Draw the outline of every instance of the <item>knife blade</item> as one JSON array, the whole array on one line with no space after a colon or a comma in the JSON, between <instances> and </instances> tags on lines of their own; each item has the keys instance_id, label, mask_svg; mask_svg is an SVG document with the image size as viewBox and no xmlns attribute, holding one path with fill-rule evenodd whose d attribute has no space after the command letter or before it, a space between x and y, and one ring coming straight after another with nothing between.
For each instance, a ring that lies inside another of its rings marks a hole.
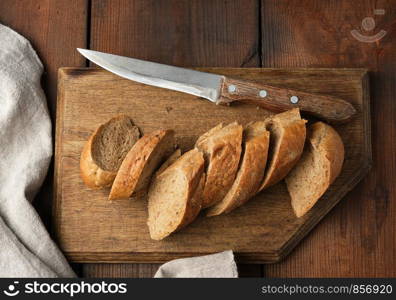
<instances>
[{"instance_id":1,"label":"knife blade","mask_svg":"<svg viewBox=\"0 0 396 300\"><path fill-rule=\"evenodd\" d=\"M141 83L186 93L207 99L217 104L228 104L235 101L256 105L277 112L284 111L297 107L302 111L333 123L345 122L351 118L356 112L352 104L342 99L328 95L307 93L308 92L279 87L246 80L173 66L126 57L86 49L76 48L82 55L99 66L119 76Z\"/></svg>"}]
</instances>

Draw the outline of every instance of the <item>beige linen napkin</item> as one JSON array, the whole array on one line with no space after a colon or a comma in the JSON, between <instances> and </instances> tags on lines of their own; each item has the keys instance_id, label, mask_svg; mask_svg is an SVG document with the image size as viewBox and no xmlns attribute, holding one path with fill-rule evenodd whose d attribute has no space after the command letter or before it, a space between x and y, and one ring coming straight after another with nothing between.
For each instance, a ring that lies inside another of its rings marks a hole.
<instances>
[{"instance_id":1,"label":"beige linen napkin","mask_svg":"<svg viewBox=\"0 0 396 300\"><path fill-rule=\"evenodd\" d=\"M40 85L40 80L43 67L35 52L27 40L7 27L0 24L0 277L70 277L75 275L63 256L49 236L38 215L30 203L44 180L52 155L51 125L45 97Z\"/></svg>"},{"instance_id":2,"label":"beige linen napkin","mask_svg":"<svg viewBox=\"0 0 396 300\"><path fill-rule=\"evenodd\" d=\"M195 257L191 258L177 259L164 264L158 270L154 277L157 278L237 278L238 274L236 264L234 260L234 256L232 250L226 251L210 255Z\"/></svg>"}]
</instances>

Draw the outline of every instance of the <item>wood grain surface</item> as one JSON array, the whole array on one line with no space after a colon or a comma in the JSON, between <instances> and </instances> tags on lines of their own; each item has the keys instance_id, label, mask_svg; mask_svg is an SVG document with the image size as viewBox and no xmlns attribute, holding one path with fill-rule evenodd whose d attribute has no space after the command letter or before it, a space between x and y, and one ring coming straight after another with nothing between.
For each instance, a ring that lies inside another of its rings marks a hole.
<instances>
[{"instance_id":1,"label":"wood grain surface","mask_svg":"<svg viewBox=\"0 0 396 300\"><path fill-rule=\"evenodd\" d=\"M257 67L260 63L258 42L260 29L258 16L260 12L258 1L246 0L220 1L207 1L195 0L189 1L171 0L167 1L145 0L132 1L126 0L92 0L90 47L96 50L164 63L191 67L198 66Z\"/></svg>"},{"instance_id":2,"label":"wood grain surface","mask_svg":"<svg viewBox=\"0 0 396 300\"><path fill-rule=\"evenodd\" d=\"M174 129L176 142L183 152L192 149L197 138L211 128L222 122L226 124L236 121L243 125L252 121L263 120L270 115L269 111L250 105L238 103L230 106L215 105L198 97L132 82L100 69L84 69L66 68L59 71L59 80L55 168L54 228L57 242L68 258L74 262L165 262L175 258L200 255L233 249L239 262L249 263L274 263L285 257L298 243L367 172L371 163L369 104L366 69L273 69L213 68L204 70L244 80L254 80L259 83L264 83L321 94L331 93L350 102L358 112L350 122L336 127L345 143L346 154L343 169L341 174L313 209L302 218L295 218L290 205L290 199L283 182L259 194L246 204L227 215L208 218L203 214L188 227L161 241L151 241L147 226L147 202L144 192L130 200L107 201L109 190L92 190L86 187L81 180L79 168L80 153L88 138L100 124L120 113L128 114L144 134L160 129Z\"/></svg>"},{"instance_id":3,"label":"wood grain surface","mask_svg":"<svg viewBox=\"0 0 396 300\"><path fill-rule=\"evenodd\" d=\"M395 153L396 141L396 105L394 99L396 84L395 0L363 0L358 2L350 0L326 1L265 0L249 1L194 1L193 5L182 1L151 1L137 0L125 1L103 0L1 0L0 5L0 22L18 31L30 40L44 62L47 72L44 76L43 83L51 113L54 118L56 102L56 69L62 66L83 66L86 62L74 51L74 47L83 47L187 66L205 66L308 67L362 67L370 69L373 153L374 163L369 174L311 233L284 262L267 266L247 265L250 276L273 276L278 277L297 276L348 276L396 276L396 193L395 189L396 173ZM89 264L84 266L82 275L114 277L124 276L149 277L154 274L157 266L133 264L101 265ZM45 183L34 203L47 225L50 212L50 200L52 176ZM367 35L373 35L382 29L387 31L385 37L376 43L363 43L351 38L350 29L356 29ZM371 32L363 32L361 21L368 16L375 18L376 26ZM385 15L374 15L374 9L383 9ZM195 46L191 47L192 39Z\"/></svg>"}]
</instances>

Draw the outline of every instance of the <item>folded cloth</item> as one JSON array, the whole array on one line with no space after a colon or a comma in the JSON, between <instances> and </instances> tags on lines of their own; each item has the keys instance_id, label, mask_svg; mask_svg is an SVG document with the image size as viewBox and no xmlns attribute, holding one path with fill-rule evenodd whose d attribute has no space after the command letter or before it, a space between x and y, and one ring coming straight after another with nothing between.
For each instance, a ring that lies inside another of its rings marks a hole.
<instances>
[{"instance_id":1,"label":"folded cloth","mask_svg":"<svg viewBox=\"0 0 396 300\"><path fill-rule=\"evenodd\" d=\"M75 275L62 254L51 239L31 203L46 175L52 154L51 122L49 116L45 97L40 85L40 79L43 69L41 62L27 40L9 28L0 24L0 174L0 277L71 277Z\"/></svg>"},{"instance_id":2,"label":"folded cloth","mask_svg":"<svg viewBox=\"0 0 396 300\"><path fill-rule=\"evenodd\" d=\"M159 268L154 277L157 278L238 278L238 273L232 250L209 255L190 258L177 259L164 264Z\"/></svg>"}]
</instances>

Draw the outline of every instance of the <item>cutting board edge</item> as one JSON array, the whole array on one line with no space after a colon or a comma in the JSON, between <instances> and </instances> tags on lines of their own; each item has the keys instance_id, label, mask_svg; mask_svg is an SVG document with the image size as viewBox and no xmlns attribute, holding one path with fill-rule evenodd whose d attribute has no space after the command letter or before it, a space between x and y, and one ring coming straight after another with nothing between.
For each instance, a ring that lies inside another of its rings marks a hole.
<instances>
[{"instance_id":1,"label":"cutting board edge","mask_svg":"<svg viewBox=\"0 0 396 300\"><path fill-rule=\"evenodd\" d=\"M67 72L65 72L65 69L73 69L69 67L67 68L59 68L58 71L57 97L56 116L55 140L54 163L53 193L52 214L52 220L51 233L55 240L59 240L59 233L58 229L60 228L61 212L59 208L61 204L62 196L57 192L59 191L58 186L60 186L60 177L59 175L60 171L61 159L59 159L61 156L61 147L62 141L61 126L58 126L63 118L64 95L63 94L64 89L62 87L64 82L63 77L67 76Z\"/></svg>"},{"instance_id":2,"label":"cutting board edge","mask_svg":"<svg viewBox=\"0 0 396 300\"><path fill-rule=\"evenodd\" d=\"M352 178L349 183L342 191L337 191L338 195L337 200L331 203L320 215L316 215L307 222L302 225L299 231L286 242L281 248L279 252L279 257L283 258L289 255L298 245L322 220L334 207L338 205L345 196L368 174L372 166L372 161L367 161L366 165L360 169L362 171L358 175Z\"/></svg>"},{"instance_id":3,"label":"cutting board edge","mask_svg":"<svg viewBox=\"0 0 396 300\"><path fill-rule=\"evenodd\" d=\"M149 253L130 253L108 252L99 252L95 253L81 252L66 252L64 254L68 260L74 263L164 263L174 259L186 258L190 257L214 254L214 252L200 252L198 253L190 252L176 253L178 252L168 253L155 252ZM279 252L275 251L273 252L262 252L258 253L254 252L246 252L244 253L234 252L236 263L257 264L267 264L280 262L285 257Z\"/></svg>"}]
</instances>

